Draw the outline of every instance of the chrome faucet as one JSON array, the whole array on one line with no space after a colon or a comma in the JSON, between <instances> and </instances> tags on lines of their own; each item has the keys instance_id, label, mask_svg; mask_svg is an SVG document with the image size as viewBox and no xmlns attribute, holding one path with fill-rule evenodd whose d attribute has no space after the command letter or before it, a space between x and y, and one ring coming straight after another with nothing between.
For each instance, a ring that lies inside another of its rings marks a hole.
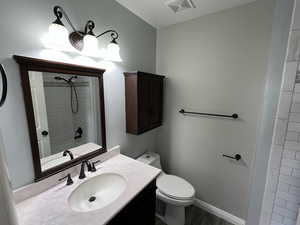
<instances>
[{"instance_id":1,"label":"chrome faucet","mask_svg":"<svg viewBox=\"0 0 300 225\"><path fill-rule=\"evenodd\" d=\"M83 162L82 160L80 172L79 179L83 179L86 178L85 172L84 168L86 164L88 171L92 172L90 171L92 171L92 167L90 162L88 160L84 160Z\"/></svg>"}]
</instances>

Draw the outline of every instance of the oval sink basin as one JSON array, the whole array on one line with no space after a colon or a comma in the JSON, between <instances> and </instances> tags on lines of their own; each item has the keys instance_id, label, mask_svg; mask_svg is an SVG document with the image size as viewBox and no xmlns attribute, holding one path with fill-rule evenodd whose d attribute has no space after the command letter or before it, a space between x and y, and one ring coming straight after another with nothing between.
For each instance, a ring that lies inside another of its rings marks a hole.
<instances>
[{"instance_id":1,"label":"oval sink basin","mask_svg":"<svg viewBox=\"0 0 300 225\"><path fill-rule=\"evenodd\" d=\"M81 212L86 212L95 210L100 209L112 203L125 191L126 187L126 181L124 177L118 174L112 173L105 173L107 174L102 174L95 177L91 178L78 186L70 195L68 201L70 206L74 211Z\"/></svg>"}]
</instances>

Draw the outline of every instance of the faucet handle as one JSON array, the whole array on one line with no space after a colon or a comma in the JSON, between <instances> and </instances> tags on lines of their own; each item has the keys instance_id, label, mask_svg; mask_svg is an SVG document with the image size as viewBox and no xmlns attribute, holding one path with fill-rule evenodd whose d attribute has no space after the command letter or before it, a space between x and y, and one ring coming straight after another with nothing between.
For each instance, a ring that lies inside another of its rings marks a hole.
<instances>
[{"instance_id":1,"label":"faucet handle","mask_svg":"<svg viewBox=\"0 0 300 225\"><path fill-rule=\"evenodd\" d=\"M92 163L91 165L90 161L86 161L88 171L91 172L92 170Z\"/></svg>"},{"instance_id":2,"label":"faucet handle","mask_svg":"<svg viewBox=\"0 0 300 225\"><path fill-rule=\"evenodd\" d=\"M71 177L71 174L68 174L68 175L58 180L61 181L67 179L67 184L66 185L68 186L73 184L73 181Z\"/></svg>"},{"instance_id":3,"label":"faucet handle","mask_svg":"<svg viewBox=\"0 0 300 225\"><path fill-rule=\"evenodd\" d=\"M97 170L95 165L102 162L101 160L96 160L98 161L92 162L91 167L91 172L96 172Z\"/></svg>"}]
</instances>

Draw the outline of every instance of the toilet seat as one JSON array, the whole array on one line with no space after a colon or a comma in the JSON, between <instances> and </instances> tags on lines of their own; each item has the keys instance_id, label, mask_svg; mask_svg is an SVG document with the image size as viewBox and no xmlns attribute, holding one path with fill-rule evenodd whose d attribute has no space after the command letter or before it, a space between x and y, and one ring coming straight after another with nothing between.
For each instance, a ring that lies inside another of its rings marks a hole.
<instances>
[{"instance_id":1,"label":"toilet seat","mask_svg":"<svg viewBox=\"0 0 300 225\"><path fill-rule=\"evenodd\" d=\"M185 201L189 202L193 199L195 194L195 190L192 185L185 180L177 176L163 174L157 178L157 180L156 184L160 194L164 195L174 200Z\"/></svg>"},{"instance_id":2,"label":"toilet seat","mask_svg":"<svg viewBox=\"0 0 300 225\"><path fill-rule=\"evenodd\" d=\"M162 193L157 189L156 192L156 197L160 200L170 205L182 207L189 206L193 204L194 200L193 198L185 200L178 200L180 199L171 198L166 195Z\"/></svg>"}]
</instances>

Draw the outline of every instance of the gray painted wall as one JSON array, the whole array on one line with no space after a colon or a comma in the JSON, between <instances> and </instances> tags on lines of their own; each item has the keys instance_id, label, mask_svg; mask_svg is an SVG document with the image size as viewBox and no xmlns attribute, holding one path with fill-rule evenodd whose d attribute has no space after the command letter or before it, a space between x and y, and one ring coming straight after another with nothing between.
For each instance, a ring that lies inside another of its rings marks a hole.
<instances>
[{"instance_id":1,"label":"gray painted wall","mask_svg":"<svg viewBox=\"0 0 300 225\"><path fill-rule=\"evenodd\" d=\"M1 172L0 181L0 200L2 203L0 210L0 219L2 224L11 225L16 225L18 224L17 219L12 190L11 191L11 186L9 180L9 176L8 172L7 163L4 153L4 148L3 144L2 133L0 129L0 174Z\"/></svg>"},{"instance_id":2,"label":"gray painted wall","mask_svg":"<svg viewBox=\"0 0 300 225\"><path fill-rule=\"evenodd\" d=\"M19 54L40 57L43 48L40 38L47 32L49 24L54 20L53 12L53 6L57 4L63 6L76 26L82 29L88 19L94 19L96 23L96 34L108 28L115 28L120 34L120 41L121 53L124 60L123 64L105 64L107 71L104 76L105 99L106 109L107 134L108 148L120 144L124 153L131 156L136 156L147 149L153 150L154 142L156 134L155 130L139 137L125 134L124 82L122 71L141 70L155 72L156 30L114 1L108 0L90 0L82 1L78 0L58 1L36 0L19 1L15 0L2 0L0 10L1 41L0 46L0 62L4 64L7 71L9 84L7 102L4 107L0 109L0 125L3 135L9 170L11 175L14 189L32 182L34 177L26 117L19 72L17 65L12 58L12 54ZM107 40L103 40L101 44L108 44Z\"/></svg>"},{"instance_id":3,"label":"gray painted wall","mask_svg":"<svg viewBox=\"0 0 300 225\"><path fill-rule=\"evenodd\" d=\"M198 198L246 220L249 196L250 178L256 148L258 125L261 116L272 25L273 0L262 0L253 3L168 27L159 30L157 40L157 72L167 76L166 80L164 125L160 130L157 147L162 156L164 166L167 171L184 177L193 184L196 189ZM240 120L236 121L192 116L183 116L178 113L179 108L196 111L231 114L235 112L240 115ZM229 154L240 153L245 161L239 163L232 162L222 157L222 153Z\"/></svg>"},{"instance_id":4,"label":"gray painted wall","mask_svg":"<svg viewBox=\"0 0 300 225\"><path fill-rule=\"evenodd\" d=\"M247 225L259 224L262 203L264 194L268 163L270 155L274 125L277 109L283 72L285 57L286 53L290 27L293 10L294 0L276 0L276 6L274 10L272 35L272 39L268 64L267 81L265 87L263 111L260 128L258 135L258 147L255 156L255 164L253 170L253 175L250 193L250 197L247 221Z\"/></svg>"}]
</instances>

